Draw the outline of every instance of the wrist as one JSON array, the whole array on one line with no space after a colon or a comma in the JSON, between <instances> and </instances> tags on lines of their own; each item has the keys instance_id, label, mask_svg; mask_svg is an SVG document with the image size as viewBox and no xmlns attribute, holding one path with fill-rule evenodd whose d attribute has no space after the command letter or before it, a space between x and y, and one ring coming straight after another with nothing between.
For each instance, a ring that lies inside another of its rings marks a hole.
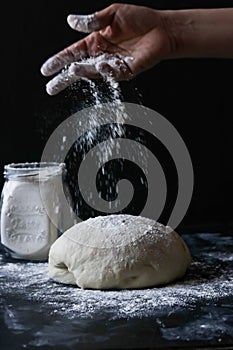
<instances>
[{"instance_id":1,"label":"wrist","mask_svg":"<svg viewBox=\"0 0 233 350\"><path fill-rule=\"evenodd\" d=\"M183 57L187 56L189 50L190 52L191 41L191 37L194 36L195 30L196 25L195 20L192 16L189 15L189 11L183 10L168 10L162 12L163 21L165 29L169 38L171 50L169 56L166 58L174 58Z\"/></svg>"},{"instance_id":2,"label":"wrist","mask_svg":"<svg viewBox=\"0 0 233 350\"><path fill-rule=\"evenodd\" d=\"M169 37L171 48L171 52L168 58L191 57L220 57L233 58L233 25L233 9L229 8L220 8L218 9L205 9L183 10L171 10L160 12L162 13L164 25Z\"/></svg>"}]
</instances>

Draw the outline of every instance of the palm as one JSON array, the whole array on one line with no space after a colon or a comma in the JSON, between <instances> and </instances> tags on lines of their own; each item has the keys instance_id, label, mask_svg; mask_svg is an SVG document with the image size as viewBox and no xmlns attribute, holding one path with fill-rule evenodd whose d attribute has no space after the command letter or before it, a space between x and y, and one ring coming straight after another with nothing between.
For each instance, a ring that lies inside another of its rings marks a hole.
<instances>
[{"instance_id":1,"label":"palm","mask_svg":"<svg viewBox=\"0 0 233 350\"><path fill-rule=\"evenodd\" d=\"M119 7L114 16L112 24L99 32L94 32L85 39L84 39L89 55L98 54L98 52L120 53L123 57L127 55L134 57L131 69L134 75L138 74L142 71L151 67L158 61L168 54L170 50L169 36L164 28L162 21L159 15L147 8L141 7L139 12L137 6L125 5Z\"/></svg>"}]
</instances>

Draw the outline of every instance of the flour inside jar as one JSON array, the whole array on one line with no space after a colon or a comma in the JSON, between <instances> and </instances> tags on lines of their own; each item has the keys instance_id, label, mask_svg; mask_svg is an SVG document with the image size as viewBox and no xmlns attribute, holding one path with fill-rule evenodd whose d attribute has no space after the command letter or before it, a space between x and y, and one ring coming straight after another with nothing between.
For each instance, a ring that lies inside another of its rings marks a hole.
<instances>
[{"instance_id":1,"label":"flour inside jar","mask_svg":"<svg viewBox=\"0 0 233 350\"><path fill-rule=\"evenodd\" d=\"M59 196L61 191L61 187L62 165L52 163L44 164L41 169L37 163L27 163L23 164L12 164L5 166L5 176L6 180L2 191L1 210L1 242L7 254L13 258L40 261L46 261L47 259L50 246L58 236L61 216ZM43 191L43 197L47 199L45 204L41 194L41 188ZM52 221L50 218L53 211Z\"/></svg>"}]
</instances>

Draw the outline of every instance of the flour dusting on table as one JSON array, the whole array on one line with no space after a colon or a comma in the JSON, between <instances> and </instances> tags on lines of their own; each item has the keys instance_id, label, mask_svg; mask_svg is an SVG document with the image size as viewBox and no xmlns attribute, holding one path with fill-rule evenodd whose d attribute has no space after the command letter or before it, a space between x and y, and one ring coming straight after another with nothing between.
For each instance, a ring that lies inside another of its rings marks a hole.
<instances>
[{"instance_id":1,"label":"flour dusting on table","mask_svg":"<svg viewBox=\"0 0 233 350\"><path fill-rule=\"evenodd\" d=\"M185 277L180 281L161 287L135 290L111 291L83 290L76 287L63 285L57 283L50 280L48 276L47 263L22 263L8 262L1 265L1 277L5 284L1 288L1 294L10 297L11 294L20 298L24 298L41 303L41 307L46 309L49 314L60 314L70 319L77 318L91 318L100 313L107 313L111 319L138 317L147 317L164 310L171 314L182 308L188 308L193 309L197 303L205 301L205 304L217 302L220 298L227 297L233 297L233 273L228 264L232 264L232 254L228 253L222 254L220 261L218 252L214 252L210 250L209 252L206 251L200 252L200 257L194 257L190 267Z\"/></svg>"}]
</instances>

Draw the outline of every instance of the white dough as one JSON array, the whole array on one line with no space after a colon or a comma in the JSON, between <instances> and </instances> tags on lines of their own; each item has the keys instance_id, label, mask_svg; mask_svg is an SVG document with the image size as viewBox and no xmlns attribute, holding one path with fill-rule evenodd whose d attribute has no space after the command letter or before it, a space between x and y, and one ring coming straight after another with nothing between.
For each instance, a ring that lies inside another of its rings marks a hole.
<instances>
[{"instance_id":1,"label":"white dough","mask_svg":"<svg viewBox=\"0 0 233 350\"><path fill-rule=\"evenodd\" d=\"M49 276L56 281L67 284L77 284L78 287L89 289L128 289L149 287L168 283L183 276L188 268L191 259L189 249L181 237L169 227L161 224L151 219L139 216L128 215L124 214L120 215L114 214L115 215L102 216L91 218L75 225L62 234L51 246L49 254Z\"/></svg>"}]
</instances>

